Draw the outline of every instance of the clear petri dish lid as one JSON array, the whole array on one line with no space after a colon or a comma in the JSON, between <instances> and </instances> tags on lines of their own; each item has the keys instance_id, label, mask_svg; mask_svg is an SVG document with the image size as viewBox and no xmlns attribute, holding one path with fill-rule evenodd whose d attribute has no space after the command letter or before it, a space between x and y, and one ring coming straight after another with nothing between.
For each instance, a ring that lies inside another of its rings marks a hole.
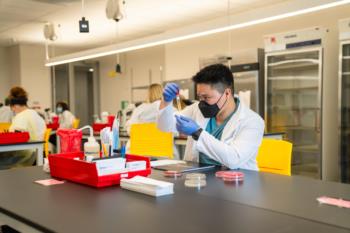
<instances>
[{"instance_id":1,"label":"clear petri dish lid","mask_svg":"<svg viewBox=\"0 0 350 233\"><path fill-rule=\"evenodd\" d=\"M206 179L206 175L203 173L188 173L190 174L186 174L186 179L191 180L204 180Z\"/></svg>"},{"instance_id":2,"label":"clear petri dish lid","mask_svg":"<svg viewBox=\"0 0 350 233\"><path fill-rule=\"evenodd\" d=\"M203 180L190 179L186 179L184 184L185 184L186 187L190 187L197 188L205 187L207 183L206 184L206 180L201 179Z\"/></svg>"},{"instance_id":3,"label":"clear petri dish lid","mask_svg":"<svg viewBox=\"0 0 350 233\"><path fill-rule=\"evenodd\" d=\"M166 177L171 177L175 178L180 177L182 176L182 172L169 170L168 171L164 171L163 175Z\"/></svg>"}]
</instances>

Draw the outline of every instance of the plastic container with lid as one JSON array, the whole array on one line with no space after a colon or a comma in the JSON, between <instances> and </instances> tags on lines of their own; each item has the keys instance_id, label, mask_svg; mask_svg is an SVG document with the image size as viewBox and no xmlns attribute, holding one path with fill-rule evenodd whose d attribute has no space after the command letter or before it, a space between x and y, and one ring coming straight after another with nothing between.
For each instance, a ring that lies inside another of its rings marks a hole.
<instances>
[{"instance_id":1,"label":"plastic container with lid","mask_svg":"<svg viewBox=\"0 0 350 233\"><path fill-rule=\"evenodd\" d=\"M85 157L87 157L91 156L95 158L99 158L100 156L100 146L99 144L94 137L89 137L87 142L85 143L84 144L84 153Z\"/></svg>"},{"instance_id":2,"label":"plastic container with lid","mask_svg":"<svg viewBox=\"0 0 350 233\"><path fill-rule=\"evenodd\" d=\"M88 137L88 141L84 143L84 150L85 160L87 157L91 158L91 156L95 158L99 158L100 156L100 145L96 140L93 135L93 130L91 126L84 126L83 128L79 129L81 131L85 129L89 129L90 131L90 136Z\"/></svg>"},{"instance_id":3,"label":"plastic container with lid","mask_svg":"<svg viewBox=\"0 0 350 233\"><path fill-rule=\"evenodd\" d=\"M166 177L168 177L175 178L175 179L182 176L182 172L170 170L166 170L168 171L164 171L163 175Z\"/></svg>"},{"instance_id":4,"label":"plastic container with lid","mask_svg":"<svg viewBox=\"0 0 350 233\"><path fill-rule=\"evenodd\" d=\"M220 171L216 172L215 176L222 179L224 182L228 183L243 182L244 178L244 173L235 171Z\"/></svg>"},{"instance_id":5,"label":"plastic container with lid","mask_svg":"<svg viewBox=\"0 0 350 233\"><path fill-rule=\"evenodd\" d=\"M186 175L186 179L184 184L185 184L186 187L198 188L199 189L206 186L206 175L202 173L190 173Z\"/></svg>"}]
</instances>

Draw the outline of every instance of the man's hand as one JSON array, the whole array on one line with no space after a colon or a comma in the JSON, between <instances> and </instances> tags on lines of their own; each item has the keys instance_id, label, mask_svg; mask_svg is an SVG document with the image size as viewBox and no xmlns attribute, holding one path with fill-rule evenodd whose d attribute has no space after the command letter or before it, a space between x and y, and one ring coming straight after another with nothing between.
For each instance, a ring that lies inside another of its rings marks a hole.
<instances>
[{"instance_id":1,"label":"man's hand","mask_svg":"<svg viewBox=\"0 0 350 233\"><path fill-rule=\"evenodd\" d=\"M191 135L197 131L200 127L195 121L190 118L182 116L175 115L176 119L176 127L179 132L186 135Z\"/></svg>"},{"instance_id":2,"label":"man's hand","mask_svg":"<svg viewBox=\"0 0 350 233\"><path fill-rule=\"evenodd\" d=\"M166 84L166 85L163 90L163 97L165 102L170 102L174 100L172 99L175 99L177 94L179 93L179 86L177 84L173 83L170 83Z\"/></svg>"}]
</instances>

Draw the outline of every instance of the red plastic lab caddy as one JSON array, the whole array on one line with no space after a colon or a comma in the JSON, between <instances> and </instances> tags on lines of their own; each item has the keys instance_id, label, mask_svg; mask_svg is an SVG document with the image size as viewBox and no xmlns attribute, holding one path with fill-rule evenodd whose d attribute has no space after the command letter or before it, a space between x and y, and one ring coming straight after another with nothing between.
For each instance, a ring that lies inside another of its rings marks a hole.
<instances>
[{"instance_id":1,"label":"red plastic lab caddy","mask_svg":"<svg viewBox=\"0 0 350 233\"><path fill-rule=\"evenodd\" d=\"M92 127L94 132L98 132L98 133L104 128L109 127L113 128L112 127L115 117L114 115L109 115L108 118L108 123L93 123Z\"/></svg>"},{"instance_id":2,"label":"red plastic lab caddy","mask_svg":"<svg viewBox=\"0 0 350 233\"><path fill-rule=\"evenodd\" d=\"M92 127L94 132L98 132L99 134L100 130L101 130L106 127L111 127L109 124L105 123L93 123Z\"/></svg>"},{"instance_id":3,"label":"red plastic lab caddy","mask_svg":"<svg viewBox=\"0 0 350 233\"><path fill-rule=\"evenodd\" d=\"M28 142L30 137L28 132L8 132L4 133L0 133L0 144L10 144L21 143Z\"/></svg>"},{"instance_id":4,"label":"red plastic lab caddy","mask_svg":"<svg viewBox=\"0 0 350 233\"><path fill-rule=\"evenodd\" d=\"M57 130L59 127L59 117L57 116L53 116L52 118L52 122L47 124L47 126L46 124L47 128L49 128L53 130Z\"/></svg>"},{"instance_id":5,"label":"red plastic lab caddy","mask_svg":"<svg viewBox=\"0 0 350 233\"><path fill-rule=\"evenodd\" d=\"M73 153L55 154L49 155L49 163L51 176L54 177L72 181L78 183L84 184L95 187L100 188L115 185L119 185L122 178L131 178L138 175L141 176L148 176L151 172L150 162L149 158L142 156L130 155L126 155L127 162L134 161L138 161L142 160L146 161L146 170L125 172L102 176L98 176L96 166L96 164L92 162L92 163L83 161L84 155L82 152ZM78 160L73 158L80 158Z\"/></svg>"},{"instance_id":6,"label":"red plastic lab caddy","mask_svg":"<svg viewBox=\"0 0 350 233\"><path fill-rule=\"evenodd\" d=\"M59 123L50 123L46 124L46 127L52 129L53 130L57 130L59 127Z\"/></svg>"}]
</instances>

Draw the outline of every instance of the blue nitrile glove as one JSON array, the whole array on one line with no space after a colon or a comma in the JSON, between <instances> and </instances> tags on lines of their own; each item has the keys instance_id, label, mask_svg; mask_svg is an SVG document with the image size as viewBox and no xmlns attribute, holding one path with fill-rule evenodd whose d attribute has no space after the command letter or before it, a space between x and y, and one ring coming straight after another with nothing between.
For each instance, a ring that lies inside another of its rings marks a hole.
<instances>
[{"instance_id":1,"label":"blue nitrile glove","mask_svg":"<svg viewBox=\"0 0 350 233\"><path fill-rule=\"evenodd\" d=\"M173 83L170 83L166 84L166 85L163 90L163 95L165 103L166 102L171 102L174 98L175 100L177 93L178 95L179 90L179 86L177 84Z\"/></svg>"},{"instance_id":2,"label":"blue nitrile glove","mask_svg":"<svg viewBox=\"0 0 350 233\"><path fill-rule=\"evenodd\" d=\"M177 121L176 122L176 127L179 132L186 135L191 135L197 131L200 127L195 121L190 118L182 116L175 115Z\"/></svg>"}]
</instances>

